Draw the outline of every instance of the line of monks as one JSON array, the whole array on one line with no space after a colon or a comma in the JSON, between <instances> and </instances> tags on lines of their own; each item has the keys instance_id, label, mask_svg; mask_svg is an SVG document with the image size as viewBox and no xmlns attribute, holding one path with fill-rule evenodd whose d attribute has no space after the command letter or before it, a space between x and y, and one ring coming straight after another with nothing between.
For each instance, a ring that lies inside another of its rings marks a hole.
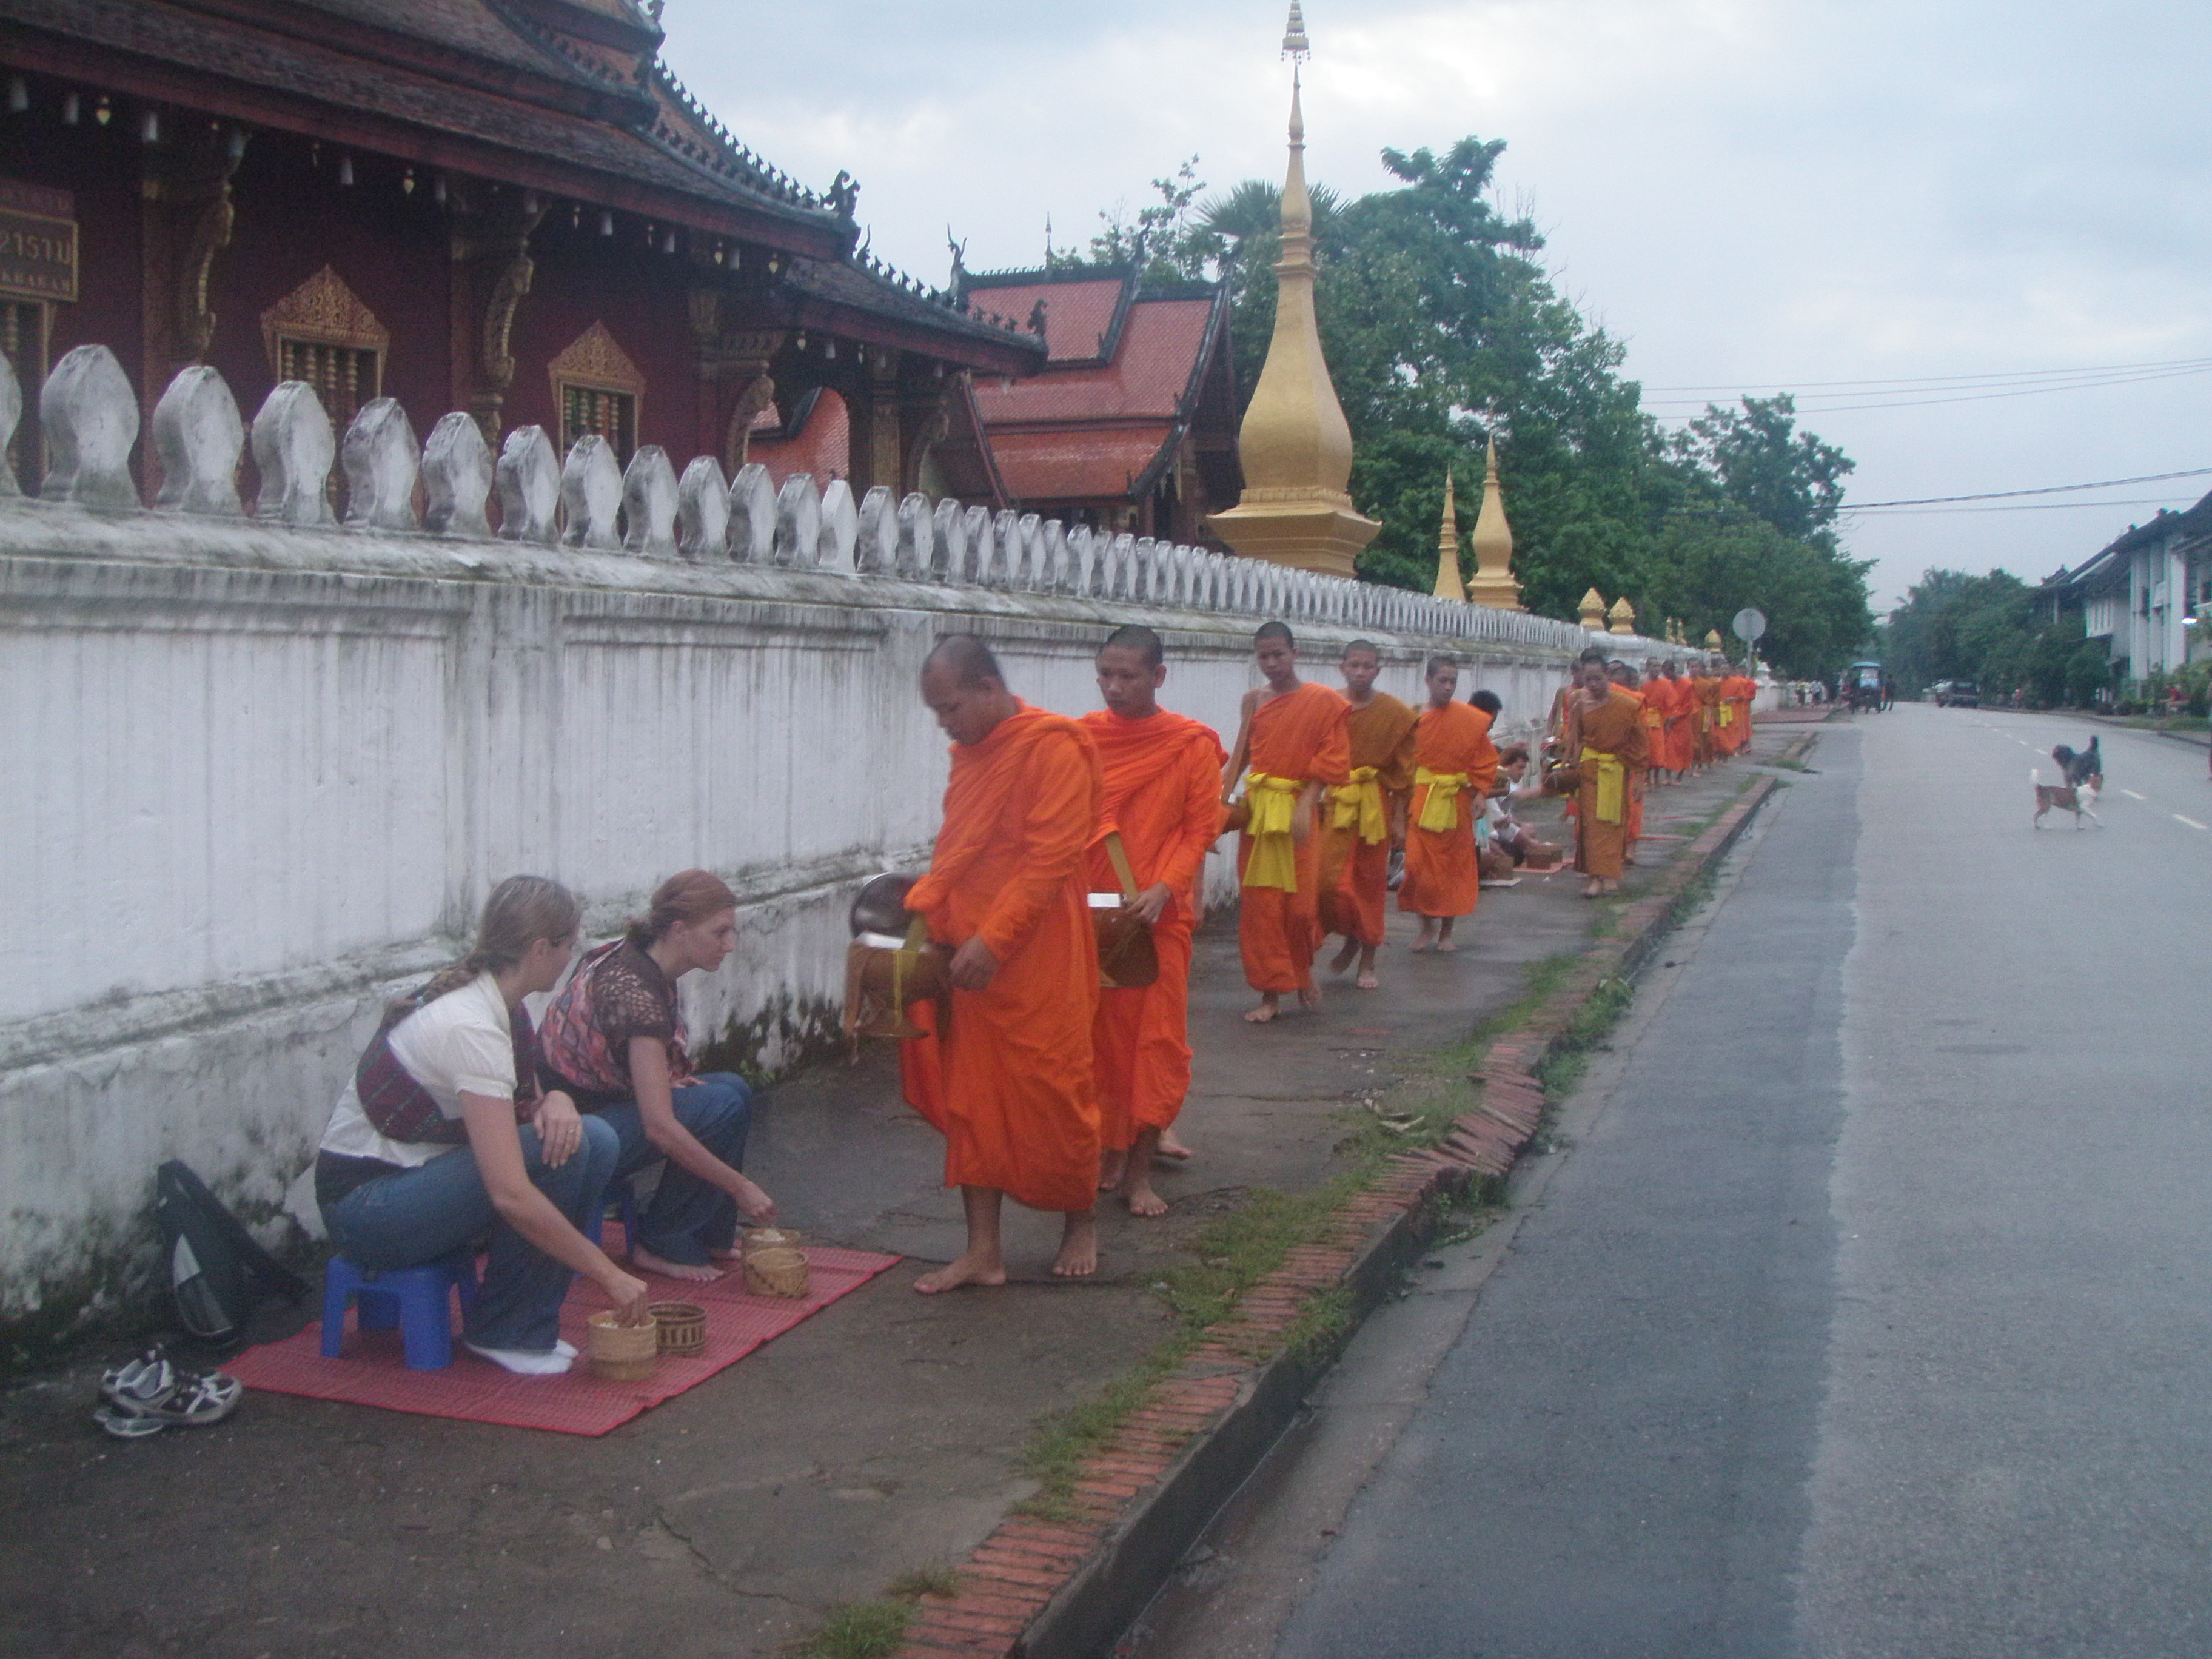
<instances>
[{"instance_id":1,"label":"line of monks","mask_svg":"<svg viewBox=\"0 0 2212 1659\"><path fill-rule=\"evenodd\" d=\"M1380 650L1356 641L1342 653L1343 692L1300 678L1291 629L1271 621L1254 638L1263 684L1246 695L1235 744L1157 702L1168 672L1160 636L1141 625L1115 629L1096 657L1103 708L1074 720L1029 706L1012 693L988 646L967 634L942 638L923 665L921 695L952 743L942 824L930 868L906 895L936 947L949 951L947 997L908 1011L921 1035L901 1042L906 1098L946 1138L946 1183L961 1188L967 1233L961 1256L915 1282L922 1293L1006 1281L1000 1224L1004 1197L1064 1217L1054 1274L1080 1277L1096 1271L1097 1193L1111 1189L1139 1217L1165 1212L1148 1178L1189 1089L1188 983L1203 861L1225 828L1239 829L1240 955L1258 1000L1248 1020L1275 1020L1287 994L1310 1008L1322 1000L1313 964L1328 935L1345 940L1334 965L1375 989L1393 848L1404 848L1399 908L1421 918L1415 951L1453 950L1452 925L1476 908L1483 871L1478 834L1501 763L1490 734L1498 700L1458 701L1456 659L1431 657L1419 711L1375 689ZM1596 651L1559 709L1558 762L1513 797L1572 791L1589 891L1617 883L1647 764L1659 768L1674 694L1620 689ZM1142 988L1102 988L1092 906L1103 902L1150 925L1159 973Z\"/></svg>"}]
</instances>

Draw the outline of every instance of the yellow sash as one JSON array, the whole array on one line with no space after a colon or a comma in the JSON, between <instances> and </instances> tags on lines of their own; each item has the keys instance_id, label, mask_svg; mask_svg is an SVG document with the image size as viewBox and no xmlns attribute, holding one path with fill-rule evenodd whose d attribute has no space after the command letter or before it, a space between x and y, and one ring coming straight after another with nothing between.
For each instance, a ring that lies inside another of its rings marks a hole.
<instances>
[{"instance_id":1,"label":"yellow sash","mask_svg":"<svg viewBox=\"0 0 2212 1659\"><path fill-rule=\"evenodd\" d=\"M1595 795L1594 816L1598 822L1612 824L1624 822L1626 769L1617 755L1585 746L1580 762L1583 768L1595 767Z\"/></svg>"},{"instance_id":2,"label":"yellow sash","mask_svg":"<svg viewBox=\"0 0 2212 1659\"><path fill-rule=\"evenodd\" d=\"M1732 703L1723 703L1718 709L1720 725L1723 726L1732 726L1734 722L1735 709Z\"/></svg>"},{"instance_id":3,"label":"yellow sash","mask_svg":"<svg viewBox=\"0 0 2212 1659\"><path fill-rule=\"evenodd\" d=\"M1440 773L1417 767L1415 775L1416 787L1429 786L1417 823L1420 830L1435 832L1453 830L1459 827L1458 793L1468 787L1471 779L1466 773Z\"/></svg>"},{"instance_id":4,"label":"yellow sash","mask_svg":"<svg viewBox=\"0 0 2212 1659\"><path fill-rule=\"evenodd\" d=\"M1389 834L1387 815L1376 767L1352 768L1346 784L1331 787L1328 792L1333 805L1333 827L1338 830L1357 829L1360 839L1370 845L1382 842Z\"/></svg>"},{"instance_id":5,"label":"yellow sash","mask_svg":"<svg viewBox=\"0 0 2212 1659\"><path fill-rule=\"evenodd\" d=\"M1294 893L1297 890L1296 848L1291 833L1298 797L1304 787L1301 781L1274 776L1254 770L1247 775L1247 797L1250 815L1247 833L1253 842L1242 882L1245 887L1277 889Z\"/></svg>"}]
</instances>

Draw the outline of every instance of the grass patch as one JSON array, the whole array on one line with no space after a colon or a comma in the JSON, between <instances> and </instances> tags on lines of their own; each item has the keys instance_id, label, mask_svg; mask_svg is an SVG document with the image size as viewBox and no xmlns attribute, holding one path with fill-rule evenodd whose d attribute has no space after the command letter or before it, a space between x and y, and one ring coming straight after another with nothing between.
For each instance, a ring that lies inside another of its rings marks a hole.
<instances>
[{"instance_id":1,"label":"grass patch","mask_svg":"<svg viewBox=\"0 0 2212 1659\"><path fill-rule=\"evenodd\" d=\"M1565 1098L1579 1081L1590 1059L1632 1000L1635 988L1631 981L1620 975L1608 975L1595 985L1565 1031L1561 1034L1534 1072L1548 1101Z\"/></svg>"},{"instance_id":2,"label":"grass patch","mask_svg":"<svg viewBox=\"0 0 2212 1659\"><path fill-rule=\"evenodd\" d=\"M890 1596L912 1601L927 1595L951 1598L958 1595L961 1585L958 1571L950 1565L910 1570L892 1580L886 1591Z\"/></svg>"},{"instance_id":3,"label":"grass patch","mask_svg":"<svg viewBox=\"0 0 2212 1659\"><path fill-rule=\"evenodd\" d=\"M890 1659L903 1641L914 1610L910 1602L901 1599L888 1598L843 1605L832 1610L823 1623L789 1650L792 1659Z\"/></svg>"}]
</instances>

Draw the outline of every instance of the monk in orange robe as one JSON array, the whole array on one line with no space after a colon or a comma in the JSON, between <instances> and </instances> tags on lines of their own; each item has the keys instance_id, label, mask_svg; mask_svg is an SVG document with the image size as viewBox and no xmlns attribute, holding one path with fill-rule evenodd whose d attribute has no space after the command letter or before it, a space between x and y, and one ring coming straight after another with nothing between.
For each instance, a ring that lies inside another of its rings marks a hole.
<instances>
[{"instance_id":1,"label":"monk in orange robe","mask_svg":"<svg viewBox=\"0 0 2212 1659\"><path fill-rule=\"evenodd\" d=\"M1416 714L1399 699L1373 689L1381 665L1379 647L1363 639L1346 646L1340 665L1347 702L1351 769L1346 783L1331 788L1322 809L1319 904L1322 935L1342 934L1346 943L1329 966L1341 975L1358 959L1358 988L1376 989L1376 957L1385 936L1387 888L1390 850L1406 844L1406 801L1412 787Z\"/></svg>"},{"instance_id":2,"label":"monk in orange robe","mask_svg":"<svg viewBox=\"0 0 2212 1659\"><path fill-rule=\"evenodd\" d=\"M1718 698L1718 681L1710 672L1710 665L1702 659L1692 665L1689 684L1692 696L1692 762L1699 770L1712 764L1717 757L1717 742Z\"/></svg>"},{"instance_id":3,"label":"monk in orange robe","mask_svg":"<svg viewBox=\"0 0 2212 1659\"><path fill-rule=\"evenodd\" d=\"M1573 788L1577 794L1577 867L1589 878L1583 893L1591 898L1618 891L1626 850L1630 776L1644 766L1648 757L1646 729L1638 702L1612 684L1602 650L1584 651L1577 665L1579 695L1569 701L1562 765L1550 775L1545 786L1552 789Z\"/></svg>"},{"instance_id":4,"label":"monk in orange robe","mask_svg":"<svg viewBox=\"0 0 2212 1659\"><path fill-rule=\"evenodd\" d=\"M1647 733L1651 758L1648 775L1655 785L1662 786L1674 781L1672 733L1676 705L1675 680L1670 677L1671 663L1656 667L1642 690L1647 712Z\"/></svg>"},{"instance_id":5,"label":"monk in orange robe","mask_svg":"<svg viewBox=\"0 0 2212 1659\"><path fill-rule=\"evenodd\" d=\"M1740 670L1732 668L1721 682L1723 732L1725 735L1727 753L1732 757L1746 748L1751 735L1750 705L1757 692L1756 684Z\"/></svg>"},{"instance_id":6,"label":"monk in orange robe","mask_svg":"<svg viewBox=\"0 0 2212 1659\"><path fill-rule=\"evenodd\" d=\"M1270 621L1255 632L1255 657L1267 683L1245 696L1239 738L1224 778L1224 789L1243 775L1249 819L1239 845L1240 945L1247 981L1261 993L1261 1002L1244 1017L1255 1024L1276 1018L1283 994L1295 991L1302 1006L1311 1007L1322 1000L1310 969L1321 938L1318 902L1321 837L1314 832L1315 810L1323 790L1349 780L1348 703L1332 689L1297 678L1294 636L1285 623Z\"/></svg>"},{"instance_id":7,"label":"monk in orange robe","mask_svg":"<svg viewBox=\"0 0 2212 1659\"><path fill-rule=\"evenodd\" d=\"M1650 769L1648 764L1631 775L1626 862L1636 863L1636 848L1643 836L1644 799L1649 785ZM1645 726L1647 757L1650 747L1653 714L1646 701L1634 666L1616 659L1608 664L1608 674L1615 687L1636 699Z\"/></svg>"},{"instance_id":8,"label":"monk in orange robe","mask_svg":"<svg viewBox=\"0 0 2212 1659\"><path fill-rule=\"evenodd\" d=\"M1412 950L1456 951L1452 934L1456 918L1473 913L1478 903L1480 874L1474 831L1475 820L1483 811L1498 767L1498 753L1489 735L1492 718L1486 711L1455 700L1460 669L1455 658L1432 655L1424 666L1428 700L1418 720L1413 792L1410 805L1405 873L1399 894L1400 909L1421 916L1420 933Z\"/></svg>"},{"instance_id":9,"label":"monk in orange robe","mask_svg":"<svg viewBox=\"0 0 2212 1659\"><path fill-rule=\"evenodd\" d=\"M1211 726L1158 707L1155 694L1167 678L1162 641L1151 629L1132 625L1115 629L1097 653L1097 675L1105 708L1087 714L1080 722L1097 747L1104 780L1103 826L1119 835L1138 893L1131 910L1150 926L1158 966L1158 978L1148 987L1102 989L1092 1030L1104 1157L1098 1174L1101 1188L1115 1190L1135 1216L1158 1216L1169 1207L1149 1181L1162 1134L1173 1123L1188 1091L1192 1067L1187 1013L1194 931L1200 913L1197 886L1206 856L1222 830L1221 775L1226 755ZM1121 878L1102 837L1091 854L1088 880L1092 892L1120 891Z\"/></svg>"},{"instance_id":10,"label":"monk in orange robe","mask_svg":"<svg viewBox=\"0 0 2212 1659\"><path fill-rule=\"evenodd\" d=\"M1689 773L1693 759L1692 723L1694 699L1689 683L1679 662L1670 661L1666 667L1672 692L1672 702L1667 723L1668 764L1679 781Z\"/></svg>"},{"instance_id":11,"label":"monk in orange robe","mask_svg":"<svg viewBox=\"0 0 2212 1659\"><path fill-rule=\"evenodd\" d=\"M961 1257L915 1281L923 1293L1006 1281L1000 1231L1002 1196L1065 1216L1054 1274L1082 1276L1096 1270L1095 1205L1101 1146L1091 1034L1099 984L1097 951L1086 896L1086 857L1099 821L1103 791L1093 741L1078 722L1025 705L1008 690L993 654L979 639L958 634L940 641L921 671L921 695L953 744L943 818L930 869L906 896L936 943L951 948L948 1019L941 1029L929 1004L911 1010L928 1035L902 1045L907 1099L946 1136L946 1183L961 1187L968 1239Z\"/></svg>"}]
</instances>

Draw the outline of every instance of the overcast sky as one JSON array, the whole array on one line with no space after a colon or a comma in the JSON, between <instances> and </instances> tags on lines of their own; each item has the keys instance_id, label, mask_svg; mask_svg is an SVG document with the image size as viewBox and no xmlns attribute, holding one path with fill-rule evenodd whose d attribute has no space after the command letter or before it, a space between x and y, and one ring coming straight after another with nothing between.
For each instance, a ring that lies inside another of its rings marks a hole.
<instances>
[{"instance_id":1,"label":"overcast sky","mask_svg":"<svg viewBox=\"0 0 2212 1659\"><path fill-rule=\"evenodd\" d=\"M1533 213L1550 240L1545 257L1560 285L1621 341L1653 413L1671 416L1741 391L1797 390L1803 424L1855 458L1849 499L1865 502L2033 488L2212 467L2211 372L2088 377L2104 383L2017 396L2022 380L1899 389L1838 386L2204 361L2212 369L2212 143L2202 79L2212 44L2212 6L2191 0L1310 0L1305 101L1309 175L1351 195L1388 185L1377 152L1502 137L1501 205ZM1212 187L1282 173L1289 72L1277 54L1286 6L1277 0L1130 0L1080 9L1013 0L907 5L836 0L790 8L667 0L668 64L747 143L817 189L849 167L876 252L935 283L945 279L948 225L975 270L1036 264L1046 244L1082 246L1104 207L1143 205L1152 180L1193 154ZM1868 512L1846 520L1851 551L1873 560L1875 605L1886 610L1926 568L2007 568L2032 580L2084 557L2132 523L2205 494L2211 475L2042 500L2092 504L2008 511Z\"/></svg>"}]
</instances>

